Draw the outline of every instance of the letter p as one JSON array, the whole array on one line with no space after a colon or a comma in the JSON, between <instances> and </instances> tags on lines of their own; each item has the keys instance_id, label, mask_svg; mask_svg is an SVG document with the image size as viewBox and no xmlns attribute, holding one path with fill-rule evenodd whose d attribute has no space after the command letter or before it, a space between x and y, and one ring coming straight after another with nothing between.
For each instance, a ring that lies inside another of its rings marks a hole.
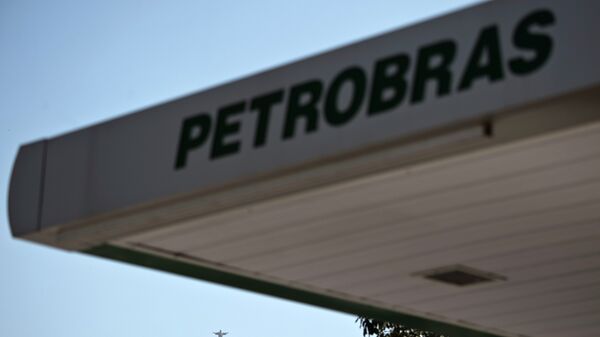
<instances>
[{"instance_id":1,"label":"letter p","mask_svg":"<svg viewBox=\"0 0 600 337\"><path fill-rule=\"evenodd\" d=\"M182 124L181 130L175 163L175 169L177 170L185 167L187 160L188 153L192 150L198 148L207 140L211 125L211 119L209 115L205 114L200 114L185 119Z\"/></svg>"}]
</instances>

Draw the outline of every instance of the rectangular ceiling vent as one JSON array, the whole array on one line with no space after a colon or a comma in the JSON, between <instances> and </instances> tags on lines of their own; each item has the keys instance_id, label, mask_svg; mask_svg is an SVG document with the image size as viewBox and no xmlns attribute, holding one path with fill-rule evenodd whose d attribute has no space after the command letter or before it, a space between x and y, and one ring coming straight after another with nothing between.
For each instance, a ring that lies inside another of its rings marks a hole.
<instances>
[{"instance_id":1,"label":"rectangular ceiling vent","mask_svg":"<svg viewBox=\"0 0 600 337\"><path fill-rule=\"evenodd\" d=\"M507 280L503 276L488 272L481 271L476 269L460 265L455 265L451 266L443 267L416 273L415 276L420 276L430 280L432 280L456 286L469 286L501 280Z\"/></svg>"}]
</instances>

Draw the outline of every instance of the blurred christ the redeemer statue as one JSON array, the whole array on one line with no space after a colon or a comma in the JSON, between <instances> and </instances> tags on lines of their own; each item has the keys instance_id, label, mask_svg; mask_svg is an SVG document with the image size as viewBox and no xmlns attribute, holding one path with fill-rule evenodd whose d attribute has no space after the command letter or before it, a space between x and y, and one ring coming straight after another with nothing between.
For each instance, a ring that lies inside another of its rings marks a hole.
<instances>
[{"instance_id":1,"label":"blurred christ the redeemer statue","mask_svg":"<svg viewBox=\"0 0 600 337\"><path fill-rule=\"evenodd\" d=\"M226 332L222 332L222 330L217 331L219 332L213 332L213 334L217 335L219 337L224 337L222 336L229 334Z\"/></svg>"}]
</instances>

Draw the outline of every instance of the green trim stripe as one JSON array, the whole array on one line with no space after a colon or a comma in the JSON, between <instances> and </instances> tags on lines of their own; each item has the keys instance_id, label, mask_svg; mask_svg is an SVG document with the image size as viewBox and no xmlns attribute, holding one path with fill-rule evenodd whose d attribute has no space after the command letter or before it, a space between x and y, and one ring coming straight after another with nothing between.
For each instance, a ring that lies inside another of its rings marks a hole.
<instances>
[{"instance_id":1,"label":"green trim stripe","mask_svg":"<svg viewBox=\"0 0 600 337\"><path fill-rule=\"evenodd\" d=\"M168 272L201 280L217 283L299 302L339 311L359 316L369 317L380 320L399 323L411 327L435 332L451 337L500 337L496 335L446 323L363 304L294 288L230 273L160 256L112 245L106 244L83 251L88 254Z\"/></svg>"}]
</instances>

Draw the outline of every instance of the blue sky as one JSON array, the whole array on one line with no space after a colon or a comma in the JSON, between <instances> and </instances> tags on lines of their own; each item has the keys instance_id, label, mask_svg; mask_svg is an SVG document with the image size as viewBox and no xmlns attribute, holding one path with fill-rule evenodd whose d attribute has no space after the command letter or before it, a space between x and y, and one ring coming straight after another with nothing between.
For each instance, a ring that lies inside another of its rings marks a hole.
<instances>
[{"instance_id":1,"label":"blue sky","mask_svg":"<svg viewBox=\"0 0 600 337\"><path fill-rule=\"evenodd\" d=\"M6 213L6 194L13 159L20 144L59 134L178 97L450 11L478 2L473 0L367 1L345 0L261 1L150 1L0 0L0 202L0 336L104 337L135 336L211 337L211 332L221 329L231 332L230 337L361 336L355 317L208 283L50 248L14 239L10 235Z\"/></svg>"}]
</instances>

